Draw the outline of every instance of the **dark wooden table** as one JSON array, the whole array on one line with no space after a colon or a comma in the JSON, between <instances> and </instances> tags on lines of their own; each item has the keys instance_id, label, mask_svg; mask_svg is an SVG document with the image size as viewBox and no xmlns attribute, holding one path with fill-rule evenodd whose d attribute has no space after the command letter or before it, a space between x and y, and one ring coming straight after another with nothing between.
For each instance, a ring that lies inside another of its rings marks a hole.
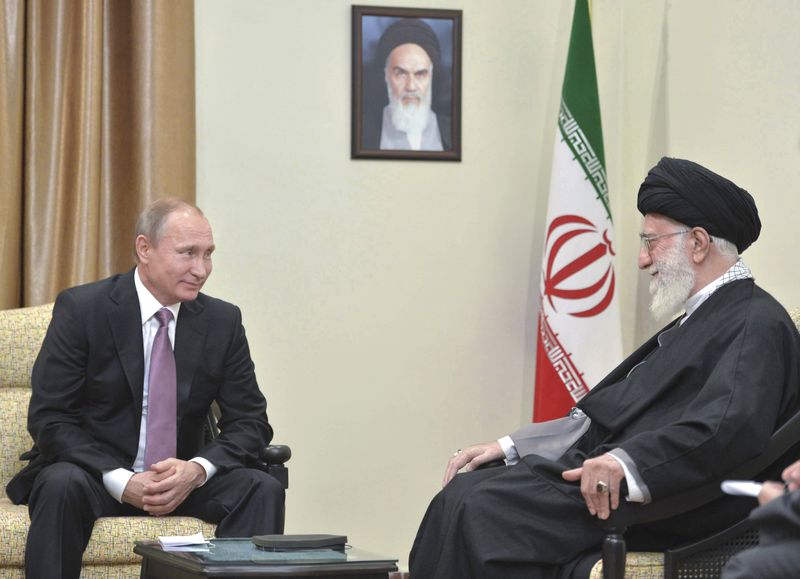
<instances>
[{"instance_id":1,"label":"dark wooden table","mask_svg":"<svg viewBox=\"0 0 800 579\"><path fill-rule=\"evenodd\" d=\"M202 577L238 577L307 578L334 577L338 579L387 579L390 572L397 571L397 560L380 556L354 548L348 548L344 552L330 549L274 553L256 548L249 539L214 539L208 552L164 551L156 541L137 542L133 551L142 556L142 579L186 579Z\"/></svg>"}]
</instances>

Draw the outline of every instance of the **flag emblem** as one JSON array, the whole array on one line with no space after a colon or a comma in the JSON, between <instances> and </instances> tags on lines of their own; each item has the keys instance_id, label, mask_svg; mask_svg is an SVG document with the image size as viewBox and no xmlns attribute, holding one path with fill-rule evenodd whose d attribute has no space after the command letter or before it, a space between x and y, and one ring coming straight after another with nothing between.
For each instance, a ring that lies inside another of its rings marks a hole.
<instances>
[{"instance_id":1,"label":"flag emblem","mask_svg":"<svg viewBox=\"0 0 800 579\"><path fill-rule=\"evenodd\" d=\"M610 304L614 296L615 278L612 258L614 253L607 228L601 233L589 220L577 215L565 215L554 219L547 232L543 294L554 311L559 311L556 302L561 301L579 302L590 301L587 309L568 311L569 315L577 317L590 317L602 313ZM567 256L563 261L559 259L561 252ZM589 248L585 243L588 238Z\"/></svg>"}]
</instances>

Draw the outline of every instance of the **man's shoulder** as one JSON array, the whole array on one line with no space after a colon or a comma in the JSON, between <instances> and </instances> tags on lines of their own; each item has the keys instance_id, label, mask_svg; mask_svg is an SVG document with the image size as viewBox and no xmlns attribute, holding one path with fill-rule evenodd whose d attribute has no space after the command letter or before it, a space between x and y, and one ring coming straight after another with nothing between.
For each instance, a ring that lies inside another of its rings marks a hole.
<instances>
[{"instance_id":1,"label":"man's shoulder","mask_svg":"<svg viewBox=\"0 0 800 579\"><path fill-rule=\"evenodd\" d=\"M191 324L200 324L220 339L224 340L226 336L237 335L243 326L242 314L240 308L234 304L224 300L200 293L194 301L182 303L178 319L179 326L182 320Z\"/></svg>"},{"instance_id":2,"label":"man's shoulder","mask_svg":"<svg viewBox=\"0 0 800 579\"><path fill-rule=\"evenodd\" d=\"M452 131L451 116L441 113L435 112L435 114L444 152L452 149Z\"/></svg>"},{"instance_id":3,"label":"man's shoulder","mask_svg":"<svg viewBox=\"0 0 800 579\"><path fill-rule=\"evenodd\" d=\"M790 327L796 335L797 327L788 312L786 307L767 291L755 284L754 285L753 296L747 314L748 319L756 323L760 322L771 324L778 324Z\"/></svg>"},{"instance_id":4,"label":"man's shoulder","mask_svg":"<svg viewBox=\"0 0 800 579\"><path fill-rule=\"evenodd\" d=\"M105 299L120 288L124 288L135 293L135 287L133 283L133 270L128 272L116 274L107 278L71 287L60 292L55 301L63 301L68 300L78 305L86 305L95 307L100 299Z\"/></svg>"},{"instance_id":5,"label":"man's shoulder","mask_svg":"<svg viewBox=\"0 0 800 579\"><path fill-rule=\"evenodd\" d=\"M751 279L747 279L729 283L718 290L716 298L715 316L720 324L725 325L735 324L741 329L751 333L760 331L769 332L775 332L779 328L784 328L788 335L797 336L797 329L786 309L777 299Z\"/></svg>"},{"instance_id":6,"label":"man's shoulder","mask_svg":"<svg viewBox=\"0 0 800 579\"><path fill-rule=\"evenodd\" d=\"M767 291L758 285L752 278L748 278L727 283L714 292L708 300L709 304L715 304L711 309L722 310L734 308L740 310L741 314L752 315L764 314L769 315L778 315L786 313L786 308Z\"/></svg>"},{"instance_id":7,"label":"man's shoulder","mask_svg":"<svg viewBox=\"0 0 800 579\"><path fill-rule=\"evenodd\" d=\"M236 318L241 316L240 309L237 305L230 302L209 295L201 292L193 302L184 304L184 306L191 307L199 307L206 315L223 317L224 318Z\"/></svg>"},{"instance_id":8,"label":"man's shoulder","mask_svg":"<svg viewBox=\"0 0 800 579\"><path fill-rule=\"evenodd\" d=\"M752 291L748 301L748 314L755 317L762 316L773 316L784 319L789 319L786 307L781 303L769 292L754 282L752 282Z\"/></svg>"},{"instance_id":9,"label":"man's shoulder","mask_svg":"<svg viewBox=\"0 0 800 579\"><path fill-rule=\"evenodd\" d=\"M451 130L452 125L451 118L448 114L438 112L434 112L440 132L445 132L449 134Z\"/></svg>"}]
</instances>

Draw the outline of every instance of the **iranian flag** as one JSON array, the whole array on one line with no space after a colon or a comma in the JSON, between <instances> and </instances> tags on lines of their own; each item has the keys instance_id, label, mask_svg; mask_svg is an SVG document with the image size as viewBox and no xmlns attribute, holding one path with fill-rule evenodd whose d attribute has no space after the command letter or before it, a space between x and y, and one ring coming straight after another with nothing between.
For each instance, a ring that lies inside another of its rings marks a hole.
<instances>
[{"instance_id":1,"label":"iranian flag","mask_svg":"<svg viewBox=\"0 0 800 579\"><path fill-rule=\"evenodd\" d=\"M576 0L555 141L549 197L541 280L533 418L535 422L561 417L619 362L621 357L621 333L614 264L613 224L609 201L588 0Z\"/></svg>"}]
</instances>

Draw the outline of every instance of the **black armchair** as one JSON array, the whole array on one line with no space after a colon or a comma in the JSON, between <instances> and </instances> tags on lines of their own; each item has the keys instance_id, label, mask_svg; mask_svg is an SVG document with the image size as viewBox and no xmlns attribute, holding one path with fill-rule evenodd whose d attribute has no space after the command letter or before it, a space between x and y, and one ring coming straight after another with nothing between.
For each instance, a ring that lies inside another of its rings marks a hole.
<instances>
[{"instance_id":1,"label":"black armchair","mask_svg":"<svg viewBox=\"0 0 800 579\"><path fill-rule=\"evenodd\" d=\"M663 520L697 509L723 496L718 480L703 486L645 505L626 505L614 512L604 525L607 534L602 547L602 566L604 579L625 579L626 547L624 533L629 526ZM723 567L730 557L744 549L758 544L758 533L746 516L721 532L698 542L665 551L664 556L664 577L718 577ZM774 433L765 452L729 474L727 479L751 479L768 470L778 471L797 459L800 446L800 411Z\"/></svg>"}]
</instances>

